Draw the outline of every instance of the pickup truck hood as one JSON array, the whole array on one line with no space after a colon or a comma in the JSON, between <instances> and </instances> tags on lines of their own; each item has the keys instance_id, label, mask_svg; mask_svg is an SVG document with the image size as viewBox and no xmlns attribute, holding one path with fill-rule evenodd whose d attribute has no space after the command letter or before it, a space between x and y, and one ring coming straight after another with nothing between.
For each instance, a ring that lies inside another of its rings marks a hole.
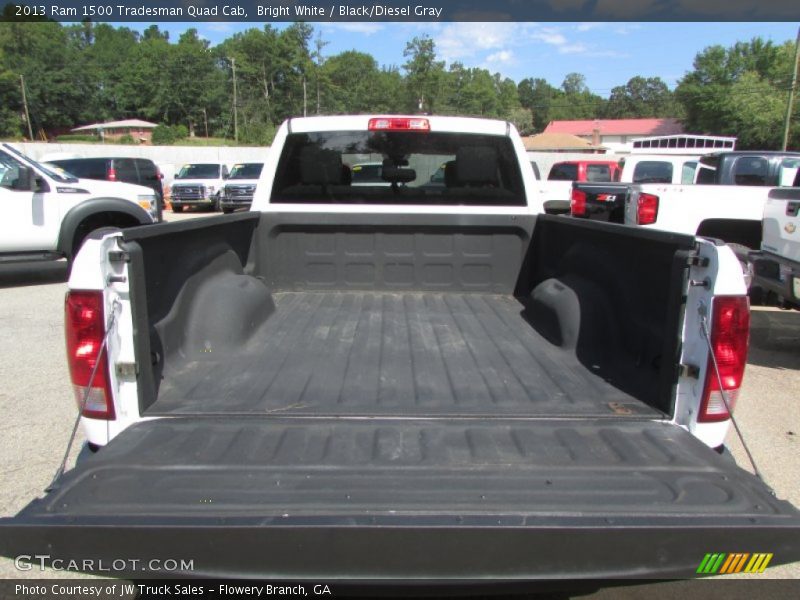
<instances>
[{"instance_id":1,"label":"pickup truck hood","mask_svg":"<svg viewBox=\"0 0 800 600\"><path fill-rule=\"evenodd\" d=\"M130 183L106 181L89 179L79 179L77 183L71 184L65 184L60 187L72 187L85 189L95 196L104 197L112 197L121 198L135 202L137 201L137 196L142 195L152 196L156 193L150 188Z\"/></svg>"}]
</instances>

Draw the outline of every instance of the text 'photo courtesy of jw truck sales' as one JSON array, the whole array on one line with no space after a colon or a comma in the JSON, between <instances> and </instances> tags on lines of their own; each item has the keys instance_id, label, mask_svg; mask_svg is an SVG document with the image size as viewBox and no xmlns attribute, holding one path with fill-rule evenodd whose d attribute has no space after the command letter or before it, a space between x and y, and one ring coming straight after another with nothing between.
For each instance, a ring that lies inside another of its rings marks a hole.
<instances>
[{"instance_id":1,"label":"text 'photo courtesy of jw truck sales'","mask_svg":"<svg viewBox=\"0 0 800 600\"><path fill-rule=\"evenodd\" d=\"M625 578L688 578L800 561L800 511L738 465L723 448L745 369L751 315L741 259L730 246L695 229L680 232L545 212L547 197L514 124L500 120L448 116L372 114L290 118L280 125L261 166L240 165L249 211L113 230L89 236L72 259L65 312L68 367L88 446L83 458L15 516L0 519L0 554L13 558L33 547L47 548L50 562L76 556L106 561L179 556L192 561L192 569L170 574L300 581L445 582ZM688 184L573 182L572 209L590 201L581 186L618 185L644 215L646 194L659 195L655 224L666 218L668 194L695 195ZM234 209L234 176L216 169L213 195L175 197ZM11 152L26 186L83 186L83 182L62 181ZM724 156L697 165L720 170ZM619 173L607 160L602 177ZM715 186L695 186L711 198ZM113 576L142 577L132 570Z\"/></svg>"}]
</instances>

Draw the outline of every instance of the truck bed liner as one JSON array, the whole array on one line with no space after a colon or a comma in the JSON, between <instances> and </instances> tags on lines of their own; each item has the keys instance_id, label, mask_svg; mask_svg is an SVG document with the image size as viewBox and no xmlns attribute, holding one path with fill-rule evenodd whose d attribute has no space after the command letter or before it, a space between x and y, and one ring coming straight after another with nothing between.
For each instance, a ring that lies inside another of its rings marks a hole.
<instances>
[{"instance_id":1,"label":"truck bed liner","mask_svg":"<svg viewBox=\"0 0 800 600\"><path fill-rule=\"evenodd\" d=\"M147 414L234 414L430 416L487 416L491 415L551 417L574 416L660 416L659 412L618 389L593 372L598 366L581 364L576 355L548 342L527 322L525 304L510 295L454 293L306 292L273 293L276 309L242 349L217 353L212 346L197 360L186 360L165 377L158 399Z\"/></svg>"}]
</instances>

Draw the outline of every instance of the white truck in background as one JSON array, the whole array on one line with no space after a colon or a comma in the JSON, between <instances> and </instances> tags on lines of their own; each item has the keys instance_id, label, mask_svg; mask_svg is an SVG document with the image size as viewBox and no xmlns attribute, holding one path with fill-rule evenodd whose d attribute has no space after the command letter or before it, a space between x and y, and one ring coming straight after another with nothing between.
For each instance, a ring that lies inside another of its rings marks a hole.
<instances>
[{"instance_id":1,"label":"white truck in background","mask_svg":"<svg viewBox=\"0 0 800 600\"><path fill-rule=\"evenodd\" d=\"M709 551L771 552L773 565L800 559L800 511L773 496L765 484L720 455L746 364L749 316L745 285L732 251L710 240L547 215L520 137L509 123L473 118L377 115L298 118L283 123L266 158L251 211L122 231L87 243L75 261L66 306L67 355L81 420L93 452L13 518L0 519L0 554L11 557L47 543L48 560L95 559L93 564L170 556L192 559L194 576L421 584L693 576ZM381 182L351 186L351 166L381 161ZM430 185L430 169L445 164L444 185Z\"/></svg>"},{"instance_id":2,"label":"white truck in background","mask_svg":"<svg viewBox=\"0 0 800 600\"><path fill-rule=\"evenodd\" d=\"M641 183L682 184L692 183L699 157L695 155L661 154L633 154L620 158L613 182L563 181L552 181L542 182L543 186L542 191L547 198L558 198L557 202L550 201L545 208L558 208L558 210L547 210L556 214L571 214L575 216L610 222L621 222L624 208L624 200L628 192L629 186L624 184ZM573 193L577 189L582 199L580 204L575 203Z\"/></svg>"},{"instance_id":3,"label":"white truck in background","mask_svg":"<svg viewBox=\"0 0 800 600\"><path fill-rule=\"evenodd\" d=\"M178 213L189 207L199 207L209 209L214 212L220 210L220 201L225 183L229 175L229 171L227 165L220 163L189 163L182 166L177 172L170 186L170 202L173 212Z\"/></svg>"},{"instance_id":4,"label":"white truck in background","mask_svg":"<svg viewBox=\"0 0 800 600\"><path fill-rule=\"evenodd\" d=\"M752 273L751 296L769 303L776 303L786 308L800 309L800 172L797 173L792 189L775 189L770 192L764 208L763 221L763 234L760 251L751 253L749 257Z\"/></svg>"},{"instance_id":5,"label":"white truck in background","mask_svg":"<svg viewBox=\"0 0 800 600\"><path fill-rule=\"evenodd\" d=\"M65 258L71 263L82 243L96 231L108 228L123 228L154 223L157 217L157 197L151 188L126 183L77 178L58 170L49 168L25 156L10 144L1 144L0 149L0 264L59 260Z\"/></svg>"}]
</instances>

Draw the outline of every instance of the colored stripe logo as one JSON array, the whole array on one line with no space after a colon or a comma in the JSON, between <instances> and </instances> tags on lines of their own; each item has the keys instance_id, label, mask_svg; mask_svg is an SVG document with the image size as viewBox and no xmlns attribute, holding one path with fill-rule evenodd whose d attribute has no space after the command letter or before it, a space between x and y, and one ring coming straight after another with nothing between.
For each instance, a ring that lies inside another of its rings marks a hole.
<instances>
[{"instance_id":1,"label":"colored stripe logo","mask_svg":"<svg viewBox=\"0 0 800 600\"><path fill-rule=\"evenodd\" d=\"M712 574L754 573L763 573L769 564L773 557L773 553L708 553L704 558L697 569L696 573L705 575Z\"/></svg>"}]
</instances>

